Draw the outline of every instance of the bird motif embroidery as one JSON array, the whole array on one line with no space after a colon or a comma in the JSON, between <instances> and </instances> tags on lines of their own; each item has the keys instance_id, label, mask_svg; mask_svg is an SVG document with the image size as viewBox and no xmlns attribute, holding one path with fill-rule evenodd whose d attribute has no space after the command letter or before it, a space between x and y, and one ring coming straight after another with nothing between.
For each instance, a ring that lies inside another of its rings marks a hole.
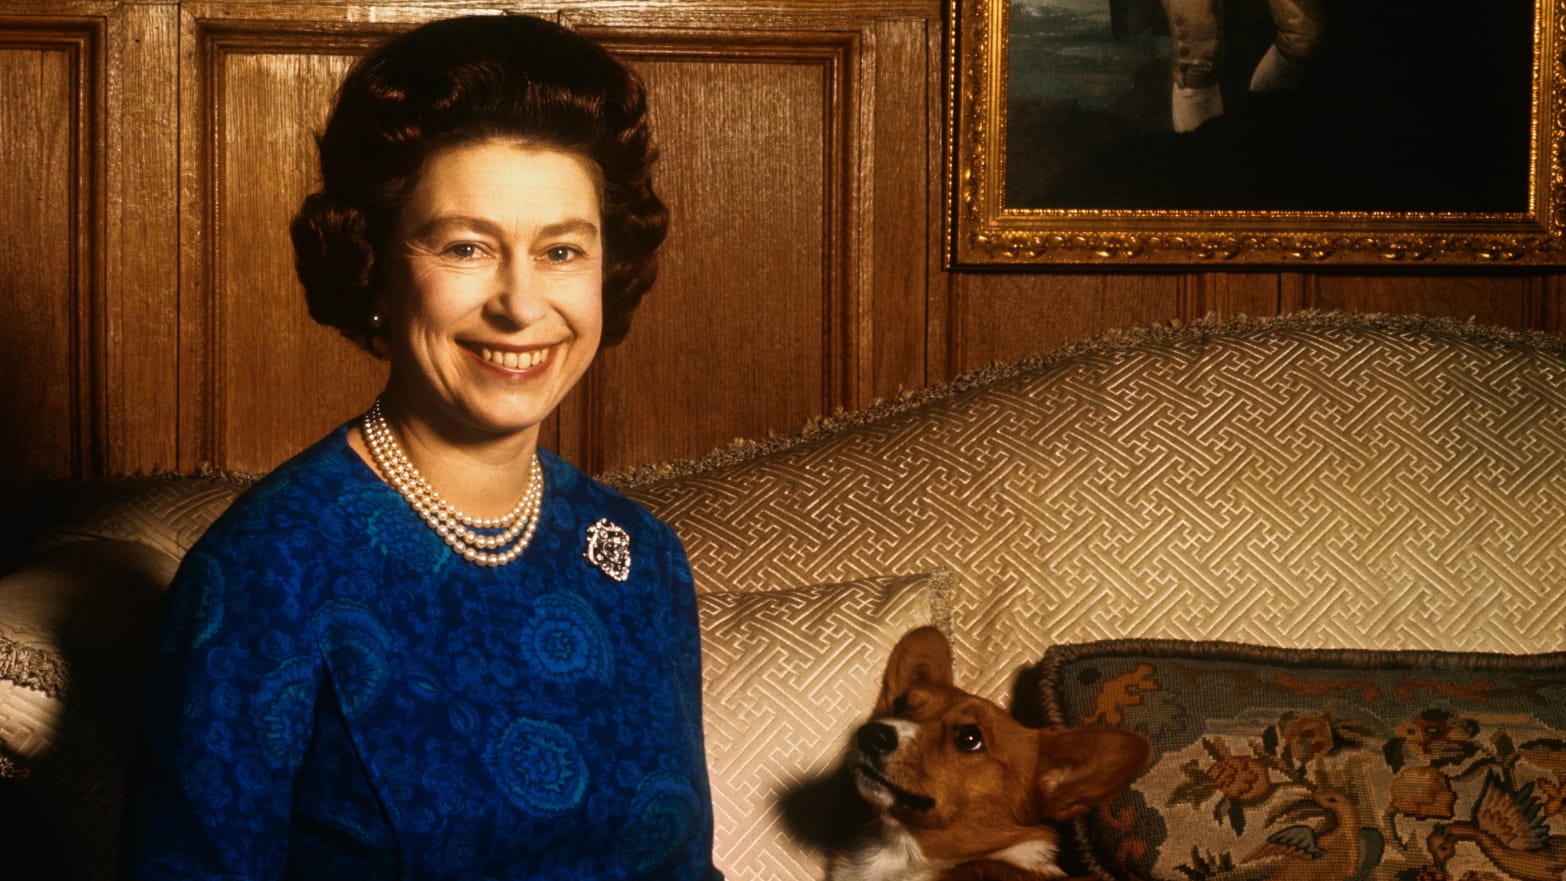
<instances>
[{"instance_id":1,"label":"bird motif embroidery","mask_svg":"<svg viewBox=\"0 0 1566 881\"><path fill-rule=\"evenodd\" d=\"M1364 881L1379 864L1384 851L1384 838L1378 829L1363 824L1358 810L1350 799L1341 792L1324 788L1316 790L1307 798L1289 805L1280 813L1280 817L1299 819L1313 816L1325 818L1319 827L1303 824L1292 825L1276 831L1241 862L1249 863L1278 858L1282 859L1265 877L1267 881Z\"/></svg>"},{"instance_id":2,"label":"bird motif embroidery","mask_svg":"<svg viewBox=\"0 0 1566 881\"><path fill-rule=\"evenodd\" d=\"M1486 777L1479 799L1473 808L1471 821L1461 821L1436 826L1427 838L1427 847L1436 864L1443 869L1455 855L1459 842L1475 843L1483 856L1509 876L1526 881L1559 881L1566 876L1566 837L1550 835L1542 809L1543 803L1533 792L1533 782L1516 791L1493 772Z\"/></svg>"}]
</instances>

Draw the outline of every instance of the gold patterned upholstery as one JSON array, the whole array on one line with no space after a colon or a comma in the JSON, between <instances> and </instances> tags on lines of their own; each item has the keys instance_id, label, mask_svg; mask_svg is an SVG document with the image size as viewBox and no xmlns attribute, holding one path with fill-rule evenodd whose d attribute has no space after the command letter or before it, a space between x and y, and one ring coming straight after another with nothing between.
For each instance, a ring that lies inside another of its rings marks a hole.
<instances>
[{"instance_id":1,"label":"gold patterned upholstery","mask_svg":"<svg viewBox=\"0 0 1566 881\"><path fill-rule=\"evenodd\" d=\"M1413 648L1523 652L1566 648L1566 341L1423 318L1308 314L1278 319L1200 323L1114 335L814 426L798 436L728 449L700 461L624 475L623 488L674 526L686 543L701 591L738 591L944 567L958 580L954 612L960 680L995 695L1049 643L1120 637L1219 639L1292 647Z\"/></svg>"},{"instance_id":2,"label":"gold patterned upholstery","mask_svg":"<svg viewBox=\"0 0 1566 881\"><path fill-rule=\"evenodd\" d=\"M254 476L228 474L196 477L135 478L88 485L77 491L68 491L50 507L59 509L50 517L63 522L42 536L42 544L51 545L86 540L135 542L158 550L176 564L207 528L254 480Z\"/></svg>"},{"instance_id":3,"label":"gold patterned upholstery","mask_svg":"<svg viewBox=\"0 0 1566 881\"><path fill-rule=\"evenodd\" d=\"M745 593L707 593L698 598L703 633L704 723L715 818L715 859L734 878L780 879L817 877L821 858L799 839L809 840L813 814L822 808L815 792L831 793L830 780L850 732L867 719L877 695L886 658L902 633L928 623L949 629L950 574L941 572Z\"/></svg>"}]
</instances>

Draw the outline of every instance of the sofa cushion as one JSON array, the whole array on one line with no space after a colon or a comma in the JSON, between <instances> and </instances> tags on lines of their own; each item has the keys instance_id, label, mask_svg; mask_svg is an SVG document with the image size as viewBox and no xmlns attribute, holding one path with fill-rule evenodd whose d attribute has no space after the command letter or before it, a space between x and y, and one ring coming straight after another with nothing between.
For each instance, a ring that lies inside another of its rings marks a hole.
<instances>
[{"instance_id":1,"label":"sofa cushion","mask_svg":"<svg viewBox=\"0 0 1566 881\"><path fill-rule=\"evenodd\" d=\"M1038 681L1050 720L1057 724L1114 726L1142 732L1156 748L1151 766L1118 801L1076 825L1099 869L1112 878L1180 881L1280 877L1406 881L1466 878L1557 880L1566 876L1566 653L1538 655L1332 650L1283 650L1228 643L1121 640L1051 647L1040 664Z\"/></svg>"},{"instance_id":2,"label":"sofa cushion","mask_svg":"<svg viewBox=\"0 0 1566 881\"><path fill-rule=\"evenodd\" d=\"M123 780L123 749L133 720L163 590L178 562L158 549L140 543L84 539L46 549L0 581L0 723L0 775L13 781L1 791L12 802L4 811L30 820L29 836L46 836L61 877L101 879L111 878Z\"/></svg>"},{"instance_id":3,"label":"sofa cushion","mask_svg":"<svg viewBox=\"0 0 1566 881\"><path fill-rule=\"evenodd\" d=\"M113 479L61 486L55 496L42 502L46 515L38 543L49 547L81 540L133 542L156 549L177 562L210 525L254 480L254 475L214 474L199 476Z\"/></svg>"},{"instance_id":4,"label":"sofa cushion","mask_svg":"<svg viewBox=\"0 0 1566 881\"><path fill-rule=\"evenodd\" d=\"M881 571L950 570L959 578L954 611L958 678L986 695L1001 694L1042 636L1052 642L1134 637L1230 640L1282 646L1552 652L1566 643L1566 338L1414 317L1306 314L1266 320L1223 320L1113 334L815 425L796 435L732 447L696 462L631 472L620 483L684 538L700 591L750 591L782 580L813 584Z\"/></svg>"},{"instance_id":5,"label":"sofa cushion","mask_svg":"<svg viewBox=\"0 0 1566 881\"><path fill-rule=\"evenodd\" d=\"M841 796L833 772L851 731L868 718L879 689L882 669L893 645L908 630L932 623L949 630L950 574L938 572L746 593L708 593L698 598L702 630L705 734L716 824L715 860L731 881L821 877L821 831L816 825Z\"/></svg>"}]
</instances>

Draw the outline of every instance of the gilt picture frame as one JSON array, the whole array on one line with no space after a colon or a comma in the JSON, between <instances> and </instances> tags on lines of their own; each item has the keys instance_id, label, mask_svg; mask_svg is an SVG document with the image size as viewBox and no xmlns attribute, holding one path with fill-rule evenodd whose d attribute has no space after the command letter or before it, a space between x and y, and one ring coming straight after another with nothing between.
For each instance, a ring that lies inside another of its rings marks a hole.
<instances>
[{"instance_id":1,"label":"gilt picture frame","mask_svg":"<svg viewBox=\"0 0 1566 881\"><path fill-rule=\"evenodd\" d=\"M1352 0L949 0L946 263L954 269L1008 266L1224 268L1566 266L1566 179L1562 167L1565 0L1500 0L1492 5L1440 0L1419 4Z\"/></svg>"}]
</instances>

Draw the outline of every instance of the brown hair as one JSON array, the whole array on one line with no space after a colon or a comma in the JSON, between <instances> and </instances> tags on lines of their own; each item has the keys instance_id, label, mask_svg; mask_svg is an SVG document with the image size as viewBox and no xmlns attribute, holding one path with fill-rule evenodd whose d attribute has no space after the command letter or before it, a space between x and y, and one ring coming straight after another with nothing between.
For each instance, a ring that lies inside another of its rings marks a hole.
<instances>
[{"instance_id":1,"label":"brown hair","mask_svg":"<svg viewBox=\"0 0 1566 881\"><path fill-rule=\"evenodd\" d=\"M329 121L318 139L322 181L320 190L307 197L291 226L297 274L305 289L311 316L381 357L387 347L368 323L377 282L377 250L387 239L426 159L438 149L499 136L576 153L589 159L601 173L604 229L603 346L613 345L625 336L632 312L656 277L656 251L667 230L667 210L652 187L651 171L656 155L648 124L645 90L641 80L599 45L559 25L532 16L460 17L433 22L391 39L358 61L341 84Z\"/></svg>"}]
</instances>

